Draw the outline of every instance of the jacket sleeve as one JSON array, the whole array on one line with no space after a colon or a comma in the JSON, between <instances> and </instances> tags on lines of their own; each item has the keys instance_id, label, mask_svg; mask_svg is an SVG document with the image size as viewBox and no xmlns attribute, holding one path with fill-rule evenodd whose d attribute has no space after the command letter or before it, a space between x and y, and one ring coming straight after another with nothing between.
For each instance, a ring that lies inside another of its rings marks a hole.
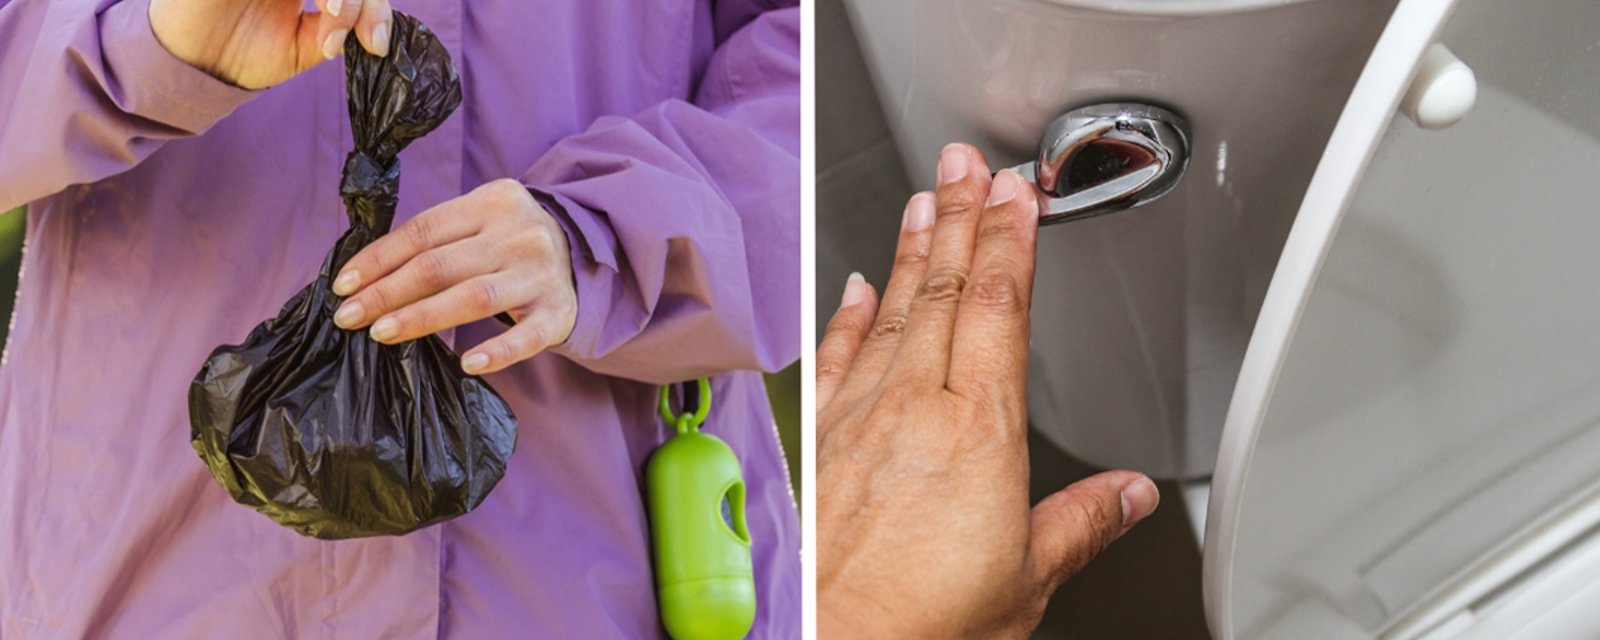
<instances>
[{"instance_id":1,"label":"jacket sleeve","mask_svg":"<svg viewBox=\"0 0 1600 640\"><path fill-rule=\"evenodd\" d=\"M255 94L223 82L171 55L155 38L148 19L149 0L0 0L0 212L54 193L72 185L88 183L129 170L158 149L165 141L199 134Z\"/></svg>"},{"instance_id":2,"label":"jacket sleeve","mask_svg":"<svg viewBox=\"0 0 1600 640\"><path fill-rule=\"evenodd\" d=\"M551 350L599 373L661 384L740 369L777 370L798 359L800 311L800 110L799 9L758 10L718 3L717 33L728 33L712 55L693 103L674 100L657 104L633 116L600 118L585 132L560 140L522 179L561 221L571 240L579 305L575 328L566 343Z\"/></svg>"}]
</instances>

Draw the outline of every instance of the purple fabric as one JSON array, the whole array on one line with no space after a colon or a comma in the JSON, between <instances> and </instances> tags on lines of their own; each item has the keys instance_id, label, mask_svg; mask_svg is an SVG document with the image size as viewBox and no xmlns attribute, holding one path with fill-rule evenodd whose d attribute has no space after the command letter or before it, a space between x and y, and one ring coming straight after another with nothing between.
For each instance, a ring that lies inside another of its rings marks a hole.
<instances>
[{"instance_id":1,"label":"purple fabric","mask_svg":"<svg viewBox=\"0 0 1600 640\"><path fill-rule=\"evenodd\" d=\"M435 30L456 57L465 89L463 108L404 154L399 220L497 177L518 177L553 204L572 241L579 300L578 326L567 344L488 378L521 419L520 441L505 479L476 513L405 537L332 542L303 538L230 501L188 446L187 385L212 346L236 342L314 275L323 256L346 225L337 192L341 164L350 141L340 64L325 64L279 87L253 94L217 81L171 57L149 32L147 0L0 1L0 210L31 201L20 298L0 382L0 638L154 637L339 638L659 637L641 481L643 461L668 434L654 413L655 384L713 374L716 403L706 429L728 441L745 465L759 600L755 638L793 638L800 630L800 553L795 505L759 373L793 362L799 352L799 15L783 2L571 0L394 3ZM450 332L458 350L483 340L499 327L492 319Z\"/></svg>"}]
</instances>

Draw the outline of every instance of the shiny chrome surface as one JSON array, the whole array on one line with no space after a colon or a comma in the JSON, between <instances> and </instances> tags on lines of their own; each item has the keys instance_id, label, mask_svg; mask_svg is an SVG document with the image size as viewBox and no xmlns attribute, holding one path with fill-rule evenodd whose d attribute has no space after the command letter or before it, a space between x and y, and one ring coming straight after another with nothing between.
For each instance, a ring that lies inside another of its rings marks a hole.
<instances>
[{"instance_id":1,"label":"shiny chrome surface","mask_svg":"<svg viewBox=\"0 0 1600 640\"><path fill-rule=\"evenodd\" d=\"M1037 185L1046 197L1041 204L1041 224L1068 222L1135 207L1151 202L1171 191L1186 170L1189 156L1187 124L1178 116L1167 110L1146 104L1123 102L1092 105L1070 111L1050 123L1041 139L1038 160L1014 168Z\"/></svg>"}]
</instances>

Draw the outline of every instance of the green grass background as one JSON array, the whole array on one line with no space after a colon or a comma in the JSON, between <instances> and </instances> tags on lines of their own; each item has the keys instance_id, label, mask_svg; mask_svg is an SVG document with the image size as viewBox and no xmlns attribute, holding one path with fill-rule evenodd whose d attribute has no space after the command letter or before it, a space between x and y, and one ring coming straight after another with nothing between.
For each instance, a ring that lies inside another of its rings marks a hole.
<instances>
[{"instance_id":1,"label":"green grass background","mask_svg":"<svg viewBox=\"0 0 1600 640\"><path fill-rule=\"evenodd\" d=\"M800 399L801 391L800 362L797 362L779 373L766 376L766 382L773 410L778 426L780 437L786 456L795 498L798 503L801 493L801 406Z\"/></svg>"},{"instance_id":2,"label":"green grass background","mask_svg":"<svg viewBox=\"0 0 1600 640\"><path fill-rule=\"evenodd\" d=\"M778 425L781 441L788 459L789 470L797 501L800 494L800 380L799 363L765 378ZM25 230L25 208L19 208L0 216L0 318L5 321L0 327L0 342L6 338L12 314Z\"/></svg>"},{"instance_id":3,"label":"green grass background","mask_svg":"<svg viewBox=\"0 0 1600 640\"><path fill-rule=\"evenodd\" d=\"M10 326L21 259L23 241L25 233L25 208L19 208L0 215L0 343L4 343Z\"/></svg>"}]
</instances>

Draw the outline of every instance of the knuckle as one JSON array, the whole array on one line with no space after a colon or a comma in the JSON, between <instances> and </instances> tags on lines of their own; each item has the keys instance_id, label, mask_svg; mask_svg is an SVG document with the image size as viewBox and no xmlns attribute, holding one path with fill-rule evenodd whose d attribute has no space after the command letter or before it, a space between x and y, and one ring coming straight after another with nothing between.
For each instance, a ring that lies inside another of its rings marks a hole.
<instances>
[{"instance_id":1,"label":"knuckle","mask_svg":"<svg viewBox=\"0 0 1600 640\"><path fill-rule=\"evenodd\" d=\"M894 312L879 318L871 330L870 337L875 338L881 338L902 335L905 331L908 319L907 314L903 312Z\"/></svg>"},{"instance_id":2,"label":"knuckle","mask_svg":"<svg viewBox=\"0 0 1600 640\"><path fill-rule=\"evenodd\" d=\"M522 340L518 336L507 334L502 337L497 343L495 349L498 362L503 364L507 364L518 361L521 357L522 348L521 344Z\"/></svg>"},{"instance_id":3,"label":"knuckle","mask_svg":"<svg viewBox=\"0 0 1600 640\"><path fill-rule=\"evenodd\" d=\"M978 215L982 210L985 198L975 186L964 183L958 183L947 187L945 191L940 194L936 208L936 217L941 220L949 218L960 220Z\"/></svg>"},{"instance_id":4,"label":"knuckle","mask_svg":"<svg viewBox=\"0 0 1600 640\"><path fill-rule=\"evenodd\" d=\"M1100 535L1096 533L1078 539L1078 543L1070 545L1061 551L1059 558L1059 564L1051 568L1049 581L1057 583L1066 581L1084 569L1099 553L1098 542L1094 539Z\"/></svg>"},{"instance_id":5,"label":"knuckle","mask_svg":"<svg viewBox=\"0 0 1600 640\"><path fill-rule=\"evenodd\" d=\"M419 216L411 219L404 227L405 232L403 236L413 247L422 248L430 246L433 233L432 224L426 216Z\"/></svg>"},{"instance_id":6,"label":"knuckle","mask_svg":"<svg viewBox=\"0 0 1600 640\"><path fill-rule=\"evenodd\" d=\"M537 229L546 254L554 256L563 256L567 253L565 245L565 233L552 221L547 225L542 225Z\"/></svg>"},{"instance_id":7,"label":"knuckle","mask_svg":"<svg viewBox=\"0 0 1600 640\"><path fill-rule=\"evenodd\" d=\"M555 244L549 232L541 227L533 227L519 232L513 240L517 246L526 248L533 256L548 256L555 255Z\"/></svg>"},{"instance_id":8,"label":"knuckle","mask_svg":"<svg viewBox=\"0 0 1600 640\"><path fill-rule=\"evenodd\" d=\"M425 285L431 287L438 287L448 284L450 278L449 267L446 260L437 253L431 251L420 254L417 259L417 271L419 280Z\"/></svg>"},{"instance_id":9,"label":"knuckle","mask_svg":"<svg viewBox=\"0 0 1600 640\"><path fill-rule=\"evenodd\" d=\"M835 315L826 327L824 337L824 343L850 336L859 336L865 334L870 328L867 319L858 314L840 312Z\"/></svg>"},{"instance_id":10,"label":"knuckle","mask_svg":"<svg viewBox=\"0 0 1600 640\"><path fill-rule=\"evenodd\" d=\"M986 240L1017 238L1022 236L1025 226L1017 216L991 213L981 224L976 237L979 241Z\"/></svg>"},{"instance_id":11,"label":"knuckle","mask_svg":"<svg viewBox=\"0 0 1600 640\"><path fill-rule=\"evenodd\" d=\"M1024 296L1022 295L1021 286L1016 277L1005 271L996 270L987 272L974 280L967 293L972 303L1007 312L1019 312L1025 310Z\"/></svg>"},{"instance_id":12,"label":"knuckle","mask_svg":"<svg viewBox=\"0 0 1600 640\"><path fill-rule=\"evenodd\" d=\"M471 283L465 292L467 305L476 312L490 313L498 311L497 305L500 300L499 292L494 283L486 280L478 280Z\"/></svg>"},{"instance_id":13,"label":"knuckle","mask_svg":"<svg viewBox=\"0 0 1600 640\"><path fill-rule=\"evenodd\" d=\"M578 308L575 295L569 290L564 290L558 302L550 307L561 321L560 327L563 331L557 332L564 337L575 323Z\"/></svg>"},{"instance_id":14,"label":"knuckle","mask_svg":"<svg viewBox=\"0 0 1600 640\"><path fill-rule=\"evenodd\" d=\"M916 247L908 247L896 253L893 266L896 270L903 267L916 267L927 263L929 254L927 246L918 246Z\"/></svg>"},{"instance_id":15,"label":"knuckle","mask_svg":"<svg viewBox=\"0 0 1600 640\"><path fill-rule=\"evenodd\" d=\"M1081 550L1083 561L1075 565L1080 567L1109 546L1120 525L1114 518L1120 513L1120 502L1111 505L1111 499L1105 496L1096 495L1085 499L1074 502L1074 516L1085 528L1085 544Z\"/></svg>"},{"instance_id":16,"label":"knuckle","mask_svg":"<svg viewBox=\"0 0 1600 640\"><path fill-rule=\"evenodd\" d=\"M869 329L869 325L856 318L836 318L830 324L823 342L817 353L817 378L827 378L839 376L848 370L851 360L850 343L858 342Z\"/></svg>"},{"instance_id":17,"label":"knuckle","mask_svg":"<svg viewBox=\"0 0 1600 640\"><path fill-rule=\"evenodd\" d=\"M905 431L895 427L904 423L912 413L916 398L911 394L901 389L890 389L876 395L865 407L862 423L874 426L870 428L881 438L891 438L897 435L906 435ZM930 447L929 453L935 453L938 447L943 445L942 440L924 443Z\"/></svg>"},{"instance_id":18,"label":"knuckle","mask_svg":"<svg viewBox=\"0 0 1600 640\"><path fill-rule=\"evenodd\" d=\"M386 286L371 287L359 295L363 298L361 302L369 319L390 309L389 302L391 297L386 290Z\"/></svg>"},{"instance_id":19,"label":"knuckle","mask_svg":"<svg viewBox=\"0 0 1600 640\"><path fill-rule=\"evenodd\" d=\"M527 338L523 344L521 353L524 358L530 356L547 345L549 340L547 332L543 326L537 325L529 327Z\"/></svg>"},{"instance_id":20,"label":"knuckle","mask_svg":"<svg viewBox=\"0 0 1600 640\"><path fill-rule=\"evenodd\" d=\"M917 293L917 297L925 302L943 304L953 303L959 300L967 286L967 278L966 274L954 269L947 269L933 274L926 278L921 285Z\"/></svg>"},{"instance_id":21,"label":"knuckle","mask_svg":"<svg viewBox=\"0 0 1600 640\"><path fill-rule=\"evenodd\" d=\"M363 0L345 0L341 9L340 13L335 20L344 26L349 26L355 24L362 14L363 5L367 3Z\"/></svg>"},{"instance_id":22,"label":"knuckle","mask_svg":"<svg viewBox=\"0 0 1600 640\"><path fill-rule=\"evenodd\" d=\"M508 178L501 178L490 182L486 186L489 195L497 204L509 206L520 203L521 199L527 195L524 187L518 181Z\"/></svg>"},{"instance_id":23,"label":"knuckle","mask_svg":"<svg viewBox=\"0 0 1600 640\"><path fill-rule=\"evenodd\" d=\"M842 376L848 369L842 356L830 354L825 356L819 354L816 371L816 374L819 379L829 379Z\"/></svg>"}]
</instances>

